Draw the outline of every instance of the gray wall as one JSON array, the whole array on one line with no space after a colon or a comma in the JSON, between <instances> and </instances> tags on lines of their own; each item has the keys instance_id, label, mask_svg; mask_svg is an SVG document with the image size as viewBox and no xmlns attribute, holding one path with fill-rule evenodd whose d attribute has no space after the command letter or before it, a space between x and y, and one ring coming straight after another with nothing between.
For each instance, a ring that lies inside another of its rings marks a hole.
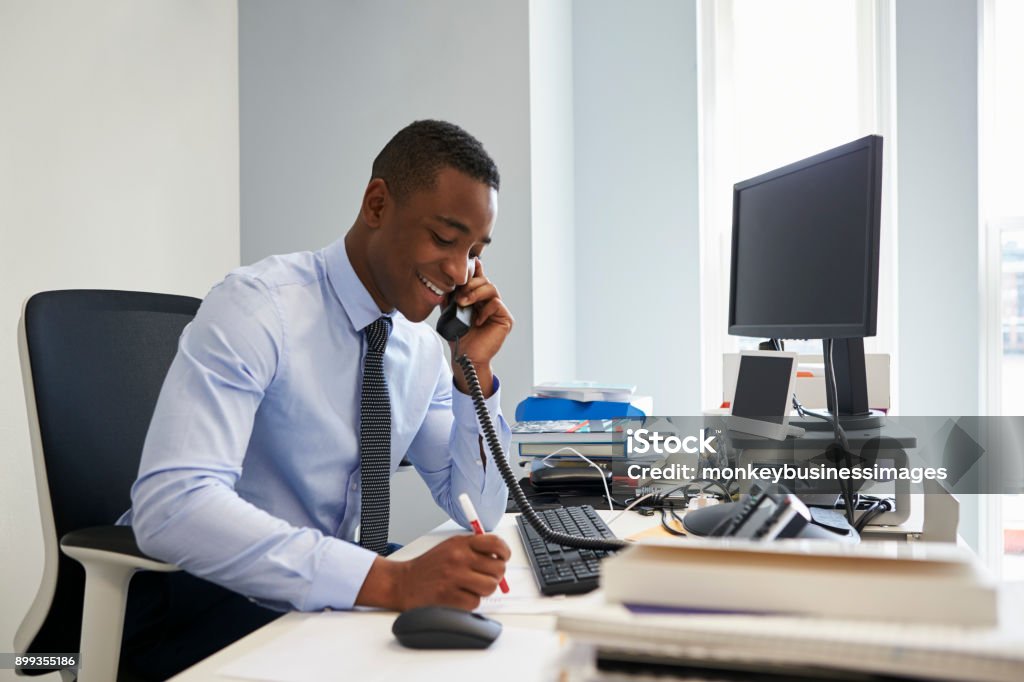
<instances>
[{"instance_id":1,"label":"gray wall","mask_svg":"<svg viewBox=\"0 0 1024 682\"><path fill-rule=\"evenodd\" d=\"M698 126L696 10L694 1L648 0L641 2L599 1L575 2L573 26L575 108L576 204L577 373L582 377L638 384L638 392L654 396L656 413L668 415L700 414L700 350Z\"/></svg>"},{"instance_id":2,"label":"gray wall","mask_svg":"<svg viewBox=\"0 0 1024 682\"><path fill-rule=\"evenodd\" d=\"M439 0L427 3L404 0L281 3L270 0L248 0L239 6L242 260L246 264L271 254L323 247L346 232L355 219L374 157L395 132L415 119L440 118L456 122L480 139L497 162L503 179L494 242L485 255L488 275L496 282L517 323L495 365L503 383L504 406L509 412L533 383L531 291L530 178L528 14L526 2Z\"/></svg>"},{"instance_id":3,"label":"gray wall","mask_svg":"<svg viewBox=\"0 0 1024 682\"><path fill-rule=\"evenodd\" d=\"M529 45L529 8L527 0L437 0L430 2L403 0L306 1L301 3L249 0L239 5L241 173L241 257L246 264L271 254L318 248L342 236L354 222L374 157L395 132L415 119L440 118L458 123L482 141L499 166L502 180L494 242L484 255L489 277L497 284L517 323L494 365L502 381L503 408L508 416L534 383ZM420 480L412 471L399 474L393 485L392 540L408 541L445 519Z\"/></svg>"}]
</instances>

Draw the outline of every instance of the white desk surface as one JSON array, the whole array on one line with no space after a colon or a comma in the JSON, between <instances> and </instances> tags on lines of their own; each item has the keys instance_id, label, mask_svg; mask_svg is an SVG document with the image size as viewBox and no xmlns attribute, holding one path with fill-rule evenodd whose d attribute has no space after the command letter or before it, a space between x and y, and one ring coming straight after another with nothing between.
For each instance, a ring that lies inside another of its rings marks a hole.
<instances>
[{"instance_id":1,"label":"white desk surface","mask_svg":"<svg viewBox=\"0 0 1024 682\"><path fill-rule=\"evenodd\" d=\"M280 637L318 633L322 636L337 633L338 679L363 678L359 671L372 670L374 680L403 680L480 676L491 682L531 680L556 680L565 669L579 667L579 661L570 660L576 655L554 631L555 614L493 614L505 626L505 634L490 650L473 652L412 652L397 645L390 631L396 613L387 611L362 610L351 612L335 612L326 617L320 613L289 613L172 678L172 682L251 680L220 674L222 669L243 659L251 662L250 654L274 648L268 644ZM449 521L409 544L393 555L397 559L409 559L419 555L446 538L465 531ZM617 536L625 538L658 525L658 516L646 518L629 511L609 525ZM510 568L528 566L515 526L514 515L506 515L496 531L511 547ZM1001 595L1003 617L1024 603L1024 583L1005 586ZM588 595L558 598L558 610L586 608L602 601L599 591ZM353 631L349 619L358 619L358 637L362 643L345 647ZM1024 631L1024 616L1017 615L1013 623ZM375 662L387 655L386 673ZM544 646L545 655L537 658L531 653ZM620 512L602 511L606 521ZM513 646L528 647L528 652L521 651ZM322 625L309 623L317 618Z\"/></svg>"},{"instance_id":2,"label":"white desk surface","mask_svg":"<svg viewBox=\"0 0 1024 682\"><path fill-rule=\"evenodd\" d=\"M246 679L219 674L221 669L279 637L293 631L307 621L317 617L319 613L290 612L172 678L172 682L187 682L241 680ZM391 557L400 560L410 559L421 554L448 537L468 532L450 521L405 546ZM382 642L392 643L394 639L390 630L397 613L386 611L359 611L347 613L338 612L333 617L358 619L366 629L379 632ZM555 614L496 614L492 616L508 628L521 628L552 633L551 637L557 639L554 629ZM506 514L495 532L509 544L512 554L508 566L528 566L528 560L524 552L515 527L515 515ZM609 526L618 537L625 537L658 525L658 516L644 517L628 511ZM489 682L498 682L505 679L519 681L524 679L521 669L498 670L489 669L479 671ZM565 608L577 608L601 597L593 594L580 597L560 599ZM344 643L339 641L339 661L358 656L359 652L344 649ZM427 671L411 669L406 671L404 682L410 679L423 679ZM607 521L620 513L605 511L599 512ZM552 677L558 674L558 670L551 670Z\"/></svg>"}]
</instances>

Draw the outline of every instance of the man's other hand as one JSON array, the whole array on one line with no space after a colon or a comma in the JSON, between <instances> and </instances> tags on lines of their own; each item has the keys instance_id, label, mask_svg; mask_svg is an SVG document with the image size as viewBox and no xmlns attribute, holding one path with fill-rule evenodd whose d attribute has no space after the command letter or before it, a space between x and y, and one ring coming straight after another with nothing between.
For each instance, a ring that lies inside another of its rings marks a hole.
<instances>
[{"instance_id":1,"label":"man's other hand","mask_svg":"<svg viewBox=\"0 0 1024 682\"><path fill-rule=\"evenodd\" d=\"M471 610L477 608L482 597L492 594L503 576L510 553L508 545L494 534L453 536L418 557L407 561L388 560L382 557L375 560L356 599L357 605L376 606L402 611L420 606L439 605Z\"/></svg>"}]
</instances>

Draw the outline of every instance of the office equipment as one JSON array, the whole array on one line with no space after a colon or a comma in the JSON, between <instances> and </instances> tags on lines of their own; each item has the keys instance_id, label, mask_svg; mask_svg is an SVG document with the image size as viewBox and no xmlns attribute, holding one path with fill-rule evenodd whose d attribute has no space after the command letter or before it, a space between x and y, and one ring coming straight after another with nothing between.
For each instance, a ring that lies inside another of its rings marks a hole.
<instances>
[{"instance_id":1,"label":"office equipment","mask_svg":"<svg viewBox=\"0 0 1024 682\"><path fill-rule=\"evenodd\" d=\"M490 646L501 633L502 627L501 623L469 611L441 606L427 606L408 610L400 614L393 623L392 632L400 643L407 648L420 649L484 649Z\"/></svg>"},{"instance_id":2,"label":"office equipment","mask_svg":"<svg viewBox=\"0 0 1024 682\"><path fill-rule=\"evenodd\" d=\"M602 566L602 586L607 600L641 608L780 614L896 622L937 623L965 626L992 626L998 622L996 583L977 565L966 549L942 543L862 543L858 545L804 540L784 540L768 543L737 539L705 540L691 537L683 542L649 540L607 559Z\"/></svg>"},{"instance_id":3,"label":"office equipment","mask_svg":"<svg viewBox=\"0 0 1024 682\"><path fill-rule=\"evenodd\" d=\"M804 434L803 428L789 426L790 401L794 391L797 354L773 351L745 351L741 353L735 392L727 424L730 430L761 436L775 440L783 440L787 437L797 437Z\"/></svg>"},{"instance_id":4,"label":"office equipment","mask_svg":"<svg viewBox=\"0 0 1024 682\"><path fill-rule=\"evenodd\" d=\"M798 358L796 379L794 389L797 398L807 409L822 410L827 407L826 396L824 357L819 354L800 354ZM868 400L869 408L884 411L891 409L891 355L883 353L865 353L865 360ZM723 358L722 378L723 384L723 402L731 402L734 395L740 357L739 353L724 353ZM822 420L818 420L825 429L829 425Z\"/></svg>"},{"instance_id":5,"label":"office equipment","mask_svg":"<svg viewBox=\"0 0 1024 682\"><path fill-rule=\"evenodd\" d=\"M178 569L145 556L137 547L131 527L109 526L130 504L129 491L137 473L142 447L163 379L174 356L180 331L193 317L201 301L189 297L121 291L68 290L39 293L26 300L19 325L19 346L43 532L44 572L39 591L15 638L15 650L20 653L81 652L80 682L116 680L126 595L131 577L138 569L169 571ZM85 580L72 558L85 566Z\"/></svg>"},{"instance_id":6,"label":"office equipment","mask_svg":"<svg viewBox=\"0 0 1024 682\"><path fill-rule=\"evenodd\" d=\"M606 549L577 549L547 541L522 515L516 519L518 529L541 593L545 595L574 594L586 593L597 588L599 583L599 562L611 553ZM614 539L615 535L588 504L580 507L567 507L537 512L545 524L557 532L567 535L593 539Z\"/></svg>"},{"instance_id":7,"label":"office equipment","mask_svg":"<svg viewBox=\"0 0 1024 682\"><path fill-rule=\"evenodd\" d=\"M612 472L588 466L574 466L572 467L542 467L533 470L530 475L530 481L537 490L543 492L553 491L564 492L569 492L573 491L585 494L603 493L605 484L611 484Z\"/></svg>"},{"instance_id":8,"label":"office equipment","mask_svg":"<svg viewBox=\"0 0 1024 682\"><path fill-rule=\"evenodd\" d=\"M493 462L507 486L522 516L545 541L574 549L595 550L615 550L624 546L623 542L614 538L574 535L570 533L552 529L534 510L514 475L492 421L476 370L471 359L465 354L459 352L459 339L467 330L457 330L448 325L438 325L438 332L454 343L453 358L460 369L469 388L471 397L477 414L477 418Z\"/></svg>"},{"instance_id":9,"label":"office equipment","mask_svg":"<svg viewBox=\"0 0 1024 682\"><path fill-rule=\"evenodd\" d=\"M445 307L438 321L438 331L443 338L451 340L460 336L468 332L472 322L472 307L459 307L454 301Z\"/></svg>"},{"instance_id":10,"label":"office equipment","mask_svg":"<svg viewBox=\"0 0 1024 682\"><path fill-rule=\"evenodd\" d=\"M666 615L632 613L620 607L610 606L581 613L565 613L558 616L557 628L577 643L595 648L598 668L624 674L644 672L671 677L684 673L698 678L807 680L840 679L895 679L968 680L975 682L1017 682L1024 677L1024 634L1009 628L963 628L941 623L909 625L882 621L867 623L835 619L814 619L770 616Z\"/></svg>"},{"instance_id":11,"label":"office equipment","mask_svg":"<svg viewBox=\"0 0 1024 682\"><path fill-rule=\"evenodd\" d=\"M711 534L723 537L747 538L754 540L773 540L799 537L800 534L811 521L811 512L794 494L783 492L772 492L764 489L752 493L740 506L736 514L723 523L721 530Z\"/></svg>"},{"instance_id":12,"label":"office equipment","mask_svg":"<svg viewBox=\"0 0 1024 682\"><path fill-rule=\"evenodd\" d=\"M869 413L862 339L876 333L882 164L882 137L871 135L741 182L734 185L729 321L729 334L775 338L822 339L827 362L831 354L836 374L836 388L827 395L829 408L835 406L847 427L870 428L881 425L881 416Z\"/></svg>"}]
</instances>

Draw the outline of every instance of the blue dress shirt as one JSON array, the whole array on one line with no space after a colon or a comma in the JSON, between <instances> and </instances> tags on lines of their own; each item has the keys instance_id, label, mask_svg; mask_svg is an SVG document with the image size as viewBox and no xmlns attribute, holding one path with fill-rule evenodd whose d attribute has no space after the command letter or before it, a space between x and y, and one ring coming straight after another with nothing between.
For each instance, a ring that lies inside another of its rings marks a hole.
<instances>
[{"instance_id":1,"label":"blue dress shirt","mask_svg":"<svg viewBox=\"0 0 1024 682\"><path fill-rule=\"evenodd\" d=\"M360 517L359 400L365 342L361 331L382 314L352 268L342 239L319 251L271 257L233 272L212 289L180 339L178 351L164 383L146 439L138 478L132 489L132 508L118 522L132 525L142 551L275 608L307 610L351 607L377 554L353 544ZM481 463L479 429L471 399L453 388L452 374L443 353L443 341L427 324L411 322L392 311L393 328L383 361L392 409L391 470L407 456L427 484L437 504L462 526L469 527L456 498L468 492L485 528L493 528L503 514L508 490L494 465ZM498 409L500 394L497 389L487 402L507 452L510 433Z\"/></svg>"}]
</instances>

